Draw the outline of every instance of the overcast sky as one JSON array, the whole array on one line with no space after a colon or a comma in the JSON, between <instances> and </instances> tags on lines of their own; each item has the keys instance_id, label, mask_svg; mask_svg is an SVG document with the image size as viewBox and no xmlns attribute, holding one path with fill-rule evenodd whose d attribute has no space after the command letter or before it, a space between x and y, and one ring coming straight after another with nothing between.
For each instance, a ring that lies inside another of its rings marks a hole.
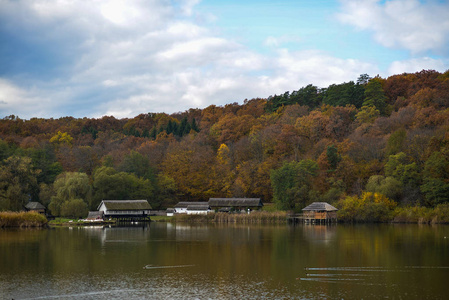
<instances>
[{"instance_id":1,"label":"overcast sky","mask_svg":"<svg viewBox=\"0 0 449 300\"><path fill-rule=\"evenodd\" d=\"M331 84L355 81L360 74L379 75L385 78L394 74L431 69L443 72L449 69L449 1L425 0L256 0L55 0L0 0L0 118L13 114L26 119L34 117L57 118L65 116L98 118L107 115L123 118L149 112L178 112L193 108L203 108L212 104L219 105L296 90L310 83L324 88Z\"/></svg>"}]
</instances>

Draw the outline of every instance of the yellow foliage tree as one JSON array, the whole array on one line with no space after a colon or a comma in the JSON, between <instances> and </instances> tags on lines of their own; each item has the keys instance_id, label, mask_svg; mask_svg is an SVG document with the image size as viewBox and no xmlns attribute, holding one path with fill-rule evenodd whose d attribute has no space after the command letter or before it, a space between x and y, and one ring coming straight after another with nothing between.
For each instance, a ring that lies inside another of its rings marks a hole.
<instances>
[{"instance_id":1,"label":"yellow foliage tree","mask_svg":"<svg viewBox=\"0 0 449 300\"><path fill-rule=\"evenodd\" d=\"M72 137L66 132L57 131L59 132L51 138L50 141L52 144L59 145L65 145L69 146L73 144L72 143L73 137Z\"/></svg>"},{"instance_id":2,"label":"yellow foliage tree","mask_svg":"<svg viewBox=\"0 0 449 300\"><path fill-rule=\"evenodd\" d=\"M217 152L217 159L220 164L225 165L226 165L230 164L230 152L229 147L225 144L221 144Z\"/></svg>"}]
</instances>

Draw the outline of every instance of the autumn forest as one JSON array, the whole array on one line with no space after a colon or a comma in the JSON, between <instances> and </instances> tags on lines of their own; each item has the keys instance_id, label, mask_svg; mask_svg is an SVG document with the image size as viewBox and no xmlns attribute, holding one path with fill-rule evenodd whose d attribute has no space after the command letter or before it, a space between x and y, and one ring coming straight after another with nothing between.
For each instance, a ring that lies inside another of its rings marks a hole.
<instances>
[{"instance_id":1,"label":"autumn forest","mask_svg":"<svg viewBox=\"0 0 449 300\"><path fill-rule=\"evenodd\" d=\"M219 106L212 105L203 109L194 109L169 115L164 113L143 113L133 118L123 119L107 116L98 119L65 117L57 119L33 118L27 121L13 115L0 119L0 210L20 211L29 200L41 202L56 216L86 216L88 210L95 210L102 199L148 199L154 209L165 209L180 201L201 201L213 197L261 197L264 203L273 202L279 210L297 211L314 201L325 201L348 211L361 203L371 202L372 214L378 214L378 218L398 207L420 209L436 208L449 201L449 73L425 70L415 73L406 73L385 78L363 75L352 81L320 88L311 84L283 94Z\"/></svg>"}]
</instances>

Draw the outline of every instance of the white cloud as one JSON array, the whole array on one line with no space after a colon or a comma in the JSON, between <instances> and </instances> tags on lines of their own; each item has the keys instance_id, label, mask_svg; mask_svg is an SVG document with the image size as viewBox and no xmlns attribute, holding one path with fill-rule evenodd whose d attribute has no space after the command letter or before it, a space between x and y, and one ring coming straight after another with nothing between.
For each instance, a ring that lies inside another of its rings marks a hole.
<instances>
[{"instance_id":1,"label":"white cloud","mask_svg":"<svg viewBox=\"0 0 449 300\"><path fill-rule=\"evenodd\" d=\"M425 69L428 70L435 70L440 72L444 72L449 69L449 61L445 61L431 58L427 57L422 58L417 58L401 61L396 61L392 62L388 70L388 75L400 74L405 72L407 73L411 73Z\"/></svg>"},{"instance_id":2,"label":"white cloud","mask_svg":"<svg viewBox=\"0 0 449 300\"><path fill-rule=\"evenodd\" d=\"M431 51L435 53L447 53L449 49L449 2L409 0L391 0L387 1L373 0L362 1L356 0L341 0L341 11L338 15L339 20L347 24L353 25L360 30L368 30L373 32L375 40L386 47L393 48L406 49L416 54Z\"/></svg>"},{"instance_id":3,"label":"white cloud","mask_svg":"<svg viewBox=\"0 0 449 300\"><path fill-rule=\"evenodd\" d=\"M223 55L214 62L208 61L210 69L192 68L186 68L181 71L164 75L146 74L146 76L125 78L120 84L124 86L133 86L138 92L128 96L118 97L98 109L97 117L103 113L120 117L133 116L143 112L175 112L197 107L202 108L211 104L222 105L232 102L241 101L246 98L264 97L298 89L311 83L323 87L333 83L340 83L346 81L354 80L362 73L376 74L377 69L371 65L354 60L339 59L317 51L290 52L282 49L275 58L269 59L244 51L237 51L231 56ZM251 61L258 66L257 69L247 69ZM233 59L238 58L246 62L239 66ZM261 75L252 74L253 70L260 71Z\"/></svg>"},{"instance_id":4,"label":"white cloud","mask_svg":"<svg viewBox=\"0 0 449 300\"><path fill-rule=\"evenodd\" d=\"M50 117L55 111L55 102L53 102L48 98L40 96L42 92L33 87L26 89L22 88L3 78L0 78L0 116L2 117L10 115L15 115L21 117L28 117L35 115ZM17 113L20 112L20 115Z\"/></svg>"},{"instance_id":5,"label":"white cloud","mask_svg":"<svg viewBox=\"0 0 449 300\"><path fill-rule=\"evenodd\" d=\"M192 0L170 2L161 0L125 0L95 1L59 0L55 2L25 0L0 2L0 24L7 24L12 28L22 26L20 33L25 40L38 36L49 49L55 48L57 53L69 57L63 64L64 72L59 76L45 80L37 77L15 75L12 79L0 81L1 97L0 114L14 114L24 118L36 116L57 117L66 115L96 117L111 115L118 117L132 117L144 112L175 112L197 107L202 108L212 104L220 105L245 99L268 96L298 89L308 84L313 84L321 87L356 79L361 73L376 74L380 71L374 66L358 60L337 58L320 51L292 51L277 48L285 42L291 42L294 37L278 37L272 39L272 51L269 56L256 53L237 42L218 35L210 29L198 24L194 8L198 1ZM21 16L27 20L26 25L22 20L16 16ZM181 3L175 7L170 3ZM53 67L61 68L59 63ZM44 54L46 47L41 49Z\"/></svg>"},{"instance_id":6,"label":"white cloud","mask_svg":"<svg viewBox=\"0 0 449 300\"><path fill-rule=\"evenodd\" d=\"M301 39L297 36L283 35L278 37L270 36L267 37L264 42L264 45L268 47L272 47L276 48L281 46L281 45L285 43L296 42L301 42Z\"/></svg>"},{"instance_id":7,"label":"white cloud","mask_svg":"<svg viewBox=\"0 0 449 300\"><path fill-rule=\"evenodd\" d=\"M290 52L286 50L282 50L279 55L278 63L281 67L278 71L277 77L281 80L284 76L284 80L294 80L302 85L313 84L318 86L325 87L331 84L345 82L356 79L361 74L365 73L372 74L378 71L376 67L370 64L353 59L346 59L336 58L320 51L312 51ZM283 75L285 72L287 76Z\"/></svg>"}]
</instances>

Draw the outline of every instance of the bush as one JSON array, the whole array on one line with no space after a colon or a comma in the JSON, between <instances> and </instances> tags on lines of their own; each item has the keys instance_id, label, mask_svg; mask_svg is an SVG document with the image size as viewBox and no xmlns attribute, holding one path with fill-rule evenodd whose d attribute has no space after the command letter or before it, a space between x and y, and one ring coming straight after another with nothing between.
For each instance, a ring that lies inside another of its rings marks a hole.
<instances>
[{"instance_id":1,"label":"bush","mask_svg":"<svg viewBox=\"0 0 449 300\"><path fill-rule=\"evenodd\" d=\"M423 206L405 207L397 208L395 211L395 216L392 222L401 223L411 223L428 224L449 223L449 203L443 203L445 204L440 204L434 208L422 207Z\"/></svg>"},{"instance_id":2,"label":"bush","mask_svg":"<svg viewBox=\"0 0 449 300\"><path fill-rule=\"evenodd\" d=\"M86 203L81 199L71 199L73 200L66 201L62 204L61 209L61 216L65 217L82 218L86 217L88 214L88 208Z\"/></svg>"},{"instance_id":3,"label":"bush","mask_svg":"<svg viewBox=\"0 0 449 300\"><path fill-rule=\"evenodd\" d=\"M449 203L445 203L443 204L439 204L433 211L431 223L449 223Z\"/></svg>"},{"instance_id":4,"label":"bush","mask_svg":"<svg viewBox=\"0 0 449 300\"><path fill-rule=\"evenodd\" d=\"M395 210L393 222L398 223L429 223L431 219L431 209L426 207L416 206L412 207L399 207Z\"/></svg>"},{"instance_id":5,"label":"bush","mask_svg":"<svg viewBox=\"0 0 449 300\"><path fill-rule=\"evenodd\" d=\"M360 197L354 196L349 196L340 200L336 205L339 209L337 216L340 221L347 222L385 222L393 220L394 213L397 203L389 199L384 195L376 193L365 192Z\"/></svg>"},{"instance_id":6,"label":"bush","mask_svg":"<svg viewBox=\"0 0 449 300\"><path fill-rule=\"evenodd\" d=\"M46 217L42 215L35 212L0 212L0 228L9 227L41 227L46 225L47 221Z\"/></svg>"}]
</instances>

